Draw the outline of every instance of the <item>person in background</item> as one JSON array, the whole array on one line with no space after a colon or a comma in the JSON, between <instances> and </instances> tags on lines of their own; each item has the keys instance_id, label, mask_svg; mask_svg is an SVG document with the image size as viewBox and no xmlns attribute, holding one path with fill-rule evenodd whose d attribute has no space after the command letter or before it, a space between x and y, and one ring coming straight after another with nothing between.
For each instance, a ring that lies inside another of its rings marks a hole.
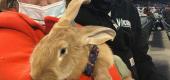
<instances>
[{"instance_id":1,"label":"person in background","mask_svg":"<svg viewBox=\"0 0 170 80\"><path fill-rule=\"evenodd\" d=\"M144 34L145 34L143 30L142 29L140 18L137 11L136 7L134 7L132 3L126 0L117 0L117 3L112 10L112 19L116 20L121 18L122 20L121 24L122 23L124 23L120 26L119 30L123 24L126 27L122 27L123 33L127 35L124 35L125 39L125 41L124 42L127 46L130 42L130 44L127 51L127 47L122 47L117 43L124 43L122 42L119 41L123 39L124 38L118 37L116 42L116 39L115 42L116 47L112 49L114 49L118 53L120 52L122 56L128 52L129 53L133 54L134 61L135 63L135 67L137 71L137 73L139 80L167 80L167 78L162 75L157 70L153 62L152 63L152 59L148 54L147 56L148 50L148 43L147 39ZM129 35L130 36L128 41L126 37ZM133 60L132 63L130 58L129 62L130 60L131 65L133 64ZM128 24L129 26L129 31L127 28ZM127 14L124 14L125 13Z\"/></svg>"},{"instance_id":2,"label":"person in background","mask_svg":"<svg viewBox=\"0 0 170 80\"><path fill-rule=\"evenodd\" d=\"M95 25L108 27L114 29L117 33L115 40L112 42L113 41L108 41L108 45L111 47L113 52L117 55L121 57L131 71L135 79L136 80L167 80L167 79L161 76L157 71L154 65L150 56L148 54L147 56L148 46L147 40L143 35L143 31L142 33L140 18L137 10L133 5L132 3L127 0L92 0L92 1L89 5L85 5L81 7L80 11L76 19L76 22L82 25ZM107 14L111 11L111 17Z\"/></svg>"}]
</instances>

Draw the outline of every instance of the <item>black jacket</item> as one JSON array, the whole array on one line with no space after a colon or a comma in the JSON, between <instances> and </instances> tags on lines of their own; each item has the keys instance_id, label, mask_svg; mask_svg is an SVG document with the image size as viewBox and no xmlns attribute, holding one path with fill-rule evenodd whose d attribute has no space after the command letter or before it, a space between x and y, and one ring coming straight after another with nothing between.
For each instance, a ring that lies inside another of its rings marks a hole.
<instances>
[{"instance_id":1,"label":"black jacket","mask_svg":"<svg viewBox=\"0 0 170 80\"><path fill-rule=\"evenodd\" d=\"M140 18L137 9L131 3L125 0L117 0L115 5L113 7L111 11L112 11L112 15L111 13L112 18L116 23L117 21L117 19L126 20L130 22L130 27L125 27L121 25L119 26L119 30L117 31L117 35L113 43L114 46L112 46L113 51L123 59L131 71L134 71L136 67L138 75L134 73L132 74L136 77L139 77L139 80L157 80L155 79L148 79L150 75L151 73L152 75L153 70L157 70L156 69L152 69L156 67L154 66L150 56L147 55L148 47L148 42L146 38L143 34L141 24ZM132 62L133 61L129 61L133 58L134 58L135 63L135 67L134 69L132 65L131 66Z\"/></svg>"},{"instance_id":2,"label":"black jacket","mask_svg":"<svg viewBox=\"0 0 170 80\"><path fill-rule=\"evenodd\" d=\"M152 61L151 57L147 55L148 47L148 42L142 34L143 34L141 27L140 19L136 8L129 2L125 0L93 0L91 1L93 2L88 5L84 5L82 6L78 15L75 20L78 23L84 25L96 25L108 27L114 29L117 33L117 34L114 41L109 41L107 42L108 44L111 48L113 52L120 56L127 65L132 72L134 77L136 77L136 80L138 75L140 79L138 80L167 80L160 77L159 76L156 71L156 69ZM121 22L121 20L126 20L130 22L131 24L131 28L122 26L120 24L120 27L116 29L113 25L112 20L114 20L114 22ZM131 66L129 59L131 59L133 56L136 66ZM112 17L110 17L107 15L109 11L112 11ZM135 69L137 69L138 72L136 73Z\"/></svg>"}]
</instances>

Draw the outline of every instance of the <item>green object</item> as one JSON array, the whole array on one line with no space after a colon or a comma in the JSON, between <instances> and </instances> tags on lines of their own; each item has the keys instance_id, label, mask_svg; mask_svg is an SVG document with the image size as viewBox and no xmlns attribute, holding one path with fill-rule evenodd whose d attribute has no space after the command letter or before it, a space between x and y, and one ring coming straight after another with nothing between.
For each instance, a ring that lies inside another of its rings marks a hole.
<instances>
[{"instance_id":1,"label":"green object","mask_svg":"<svg viewBox=\"0 0 170 80\"><path fill-rule=\"evenodd\" d=\"M126 65L119 56L115 55L113 56L114 58L114 62L120 74L123 79L124 80L125 80L125 78L131 74L131 73L127 66Z\"/></svg>"}]
</instances>

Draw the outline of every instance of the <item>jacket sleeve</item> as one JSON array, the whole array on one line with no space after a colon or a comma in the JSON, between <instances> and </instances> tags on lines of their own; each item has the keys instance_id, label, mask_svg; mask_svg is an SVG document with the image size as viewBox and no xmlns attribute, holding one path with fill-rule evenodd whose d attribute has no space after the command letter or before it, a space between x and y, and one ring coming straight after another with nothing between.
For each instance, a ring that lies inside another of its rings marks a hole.
<instances>
[{"instance_id":1,"label":"jacket sleeve","mask_svg":"<svg viewBox=\"0 0 170 80\"><path fill-rule=\"evenodd\" d=\"M132 47L132 52L133 50L134 55L137 59L141 59L139 60L135 60L138 62L139 61L140 63L141 60L145 60L141 58L144 57L148 56L147 55L147 52L149 47L148 46L148 42L145 36L144 35L144 31L143 33L140 19L137 9L133 6L130 7L131 9L129 16L132 18L129 18L132 23L131 25L132 27L132 33L134 37L134 44L132 44L136 47Z\"/></svg>"},{"instance_id":2,"label":"jacket sleeve","mask_svg":"<svg viewBox=\"0 0 170 80\"><path fill-rule=\"evenodd\" d=\"M16 30L1 28L0 31L0 80L31 80L29 74L29 58L35 45L35 42L30 38L26 35L21 32L20 32Z\"/></svg>"}]
</instances>

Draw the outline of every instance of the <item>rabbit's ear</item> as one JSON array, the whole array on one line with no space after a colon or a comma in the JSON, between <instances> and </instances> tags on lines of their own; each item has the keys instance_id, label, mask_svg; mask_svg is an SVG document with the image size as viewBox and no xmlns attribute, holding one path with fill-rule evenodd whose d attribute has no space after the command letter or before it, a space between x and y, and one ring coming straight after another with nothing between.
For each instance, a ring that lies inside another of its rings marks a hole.
<instances>
[{"instance_id":1,"label":"rabbit's ear","mask_svg":"<svg viewBox=\"0 0 170 80\"><path fill-rule=\"evenodd\" d=\"M110 28L103 27L99 26L87 26L83 28L85 28L84 31L85 29L84 34L82 39L83 43L88 44L97 44L95 45L104 43L109 40L113 40L115 38L116 34L114 30Z\"/></svg>"}]
</instances>

